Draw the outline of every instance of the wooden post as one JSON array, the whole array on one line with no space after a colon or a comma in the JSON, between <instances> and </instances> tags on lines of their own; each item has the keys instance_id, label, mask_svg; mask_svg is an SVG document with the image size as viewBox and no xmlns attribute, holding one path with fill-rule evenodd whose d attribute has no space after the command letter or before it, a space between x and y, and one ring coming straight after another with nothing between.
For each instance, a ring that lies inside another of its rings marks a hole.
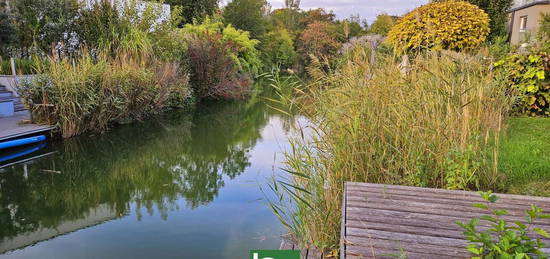
<instances>
[{"instance_id":1,"label":"wooden post","mask_svg":"<svg viewBox=\"0 0 550 259\"><path fill-rule=\"evenodd\" d=\"M14 76L16 76L17 75L16 70L15 61L13 57L11 57L10 60L11 68L13 77Z\"/></svg>"}]
</instances>

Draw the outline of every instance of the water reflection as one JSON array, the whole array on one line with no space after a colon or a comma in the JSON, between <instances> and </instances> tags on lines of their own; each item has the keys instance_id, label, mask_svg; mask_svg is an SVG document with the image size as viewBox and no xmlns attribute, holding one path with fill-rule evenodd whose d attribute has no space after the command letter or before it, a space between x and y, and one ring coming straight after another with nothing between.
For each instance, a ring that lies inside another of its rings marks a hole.
<instances>
[{"instance_id":1,"label":"water reflection","mask_svg":"<svg viewBox=\"0 0 550 259\"><path fill-rule=\"evenodd\" d=\"M24 166L11 166L0 173L0 249L0 253L106 221L133 214L140 220L145 212L151 215L156 210L162 219L168 219L170 211L180 209L177 201L184 199L186 209L194 209L212 202L218 195L225 182L239 176L250 164L250 151L261 137L261 131L274 111L267 108L260 95L246 102L236 102L199 105L193 113L175 113L142 123L124 126L103 135L79 137L52 144L50 148L59 153Z\"/></svg>"}]
</instances>

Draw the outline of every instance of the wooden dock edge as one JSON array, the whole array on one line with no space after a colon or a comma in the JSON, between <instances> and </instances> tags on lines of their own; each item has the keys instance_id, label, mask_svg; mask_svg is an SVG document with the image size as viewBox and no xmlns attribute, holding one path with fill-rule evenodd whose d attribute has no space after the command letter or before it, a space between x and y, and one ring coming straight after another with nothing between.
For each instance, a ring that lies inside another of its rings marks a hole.
<instances>
[{"instance_id":1,"label":"wooden dock edge","mask_svg":"<svg viewBox=\"0 0 550 259\"><path fill-rule=\"evenodd\" d=\"M342 197L342 210L341 208L342 214L341 218L340 243L340 251L339 249L340 257L341 259L345 259L346 257L346 244L345 240L346 234L346 219L347 219L346 215L347 209L346 211L347 205L347 194L346 196L347 190L347 182L344 182Z\"/></svg>"}]
</instances>

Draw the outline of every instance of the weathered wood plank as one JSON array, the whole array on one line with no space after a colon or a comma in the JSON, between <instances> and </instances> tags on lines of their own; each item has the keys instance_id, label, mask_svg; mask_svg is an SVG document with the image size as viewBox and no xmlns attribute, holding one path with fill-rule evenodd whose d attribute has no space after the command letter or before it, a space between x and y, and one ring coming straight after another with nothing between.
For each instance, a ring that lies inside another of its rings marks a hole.
<instances>
[{"instance_id":1,"label":"weathered wood plank","mask_svg":"<svg viewBox=\"0 0 550 259\"><path fill-rule=\"evenodd\" d=\"M353 247L365 247L370 249L368 250L384 249L389 250L402 251L400 250L411 252L428 253L436 255L440 255L455 256L453 257L468 255L468 253L465 249L461 248L440 246L436 245L420 244L391 240L378 239L374 238L354 237L354 243L349 245Z\"/></svg>"},{"instance_id":2,"label":"weathered wood plank","mask_svg":"<svg viewBox=\"0 0 550 259\"><path fill-rule=\"evenodd\" d=\"M323 255L321 251L317 249L313 248L310 248L308 251L308 255L307 259L323 259Z\"/></svg>"},{"instance_id":3,"label":"weathered wood plank","mask_svg":"<svg viewBox=\"0 0 550 259\"><path fill-rule=\"evenodd\" d=\"M372 189L366 192L360 191L349 191L348 194L351 197L358 197L365 196L371 193L376 192L380 194L384 198L392 198L398 195L411 197L421 197L435 199L450 200L448 201L458 200L466 202L476 203L480 203L485 202L478 194L475 194L479 196L467 196L459 194L452 196L446 194L430 193L414 192L406 190L397 190L389 189L385 190L377 189ZM524 200L510 199L503 197L499 196L500 198L497 203L506 204L513 207L519 206L524 208L533 204L537 205L547 211L550 211L550 200L545 201L537 200Z\"/></svg>"},{"instance_id":4,"label":"weathered wood plank","mask_svg":"<svg viewBox=\"0 0 550 259\"><path fill-rule=\"evenodd\" d=\"M425 235L413 234L387 231L364 229L360 229L352 227L347 227L347 240L353 240L349 238L350 236L381 239L422 244L427 244L450 247L457 247L461 248L466 247L467 241L463 239L455 238L437 237ZM349 242L354 243L353 241Z\"/></svg>"},{"instance_id":5,"label":"weathered wood plank","mask_svg":"<svg viewBox=\"0 0 550 259\"><path fill-rule=\"evenodd\" d=\"M450 208L437 208L415 207L409 207L400 203L389 200L385 203L377 203L367 202L365 203L348 201L348 214L360 213L365 210L372 209L377 209L395 211L414 213L421 211L425 215L428 217L436 216L455 217L465 219L470 219L482 215L483 213L470 212L453 210ZM511 222L518 221L525 222L524 213L515 216L511 215L502 216L503 219L511 221ZM550 226L550 219L541 219L537 220L537 224L545 226Z\"/></svg>"},{"instance_id":6,"label":"weathered wood plank","mask_svg":"<svg viewBox=\"0 0 550 259\"><path fill-rule=\"evenodd\" d=\"M393 258L397 255L404 253L409 258L469 258L470 255L465 248L468 243L464 238L463 229L456 225L456 221L466 222L473 218L483 215L485 211L472 206L473 203L480 203L484 202L477 192L455 191L404 186L358 183L346 183L343 197L341 258ZM492 205L494 209L505 209L510 213L502 218L510 222L519 221L525 223L525 211L530 208L531 203L541 207L546 213L550 212L550 198L503 194L497 194L500 198L497 203ZM542 219L535 222L534 226L550 230L550 219ZM489 228L489 223L482 221L479 226L480 231ZM550 238L542 240L550 245ZM550 248L542 251L549 252Z\"/></svg>"},{"instance_id":7,"label":"weathered wood plank","mask_svg":"<svg viewBox=\"0 0 550 259\"><path fill-rule=\"evenodd\" d=\"M421 219L412 221L402 218L377 217L377 216L362 215L360 219L353 217L348 217L347 222L347 226L376 230L387 230L385 231L398 230L404 233L409 233L430 234L434 236L457 238L462 238L464 237L462 228L456 224L454 220L450 219L443 221L436 221L428 219ZM477 229L484 231L490 227L488 222L481 221ZM528 236L535 238L539 238L550 245L550 238L545 238L535 234L529 234ZM533 227L545 228L545 226L534 224ZM373 211L375 215L377 211ZM467 222L465 219L463 222Z\"/></svg>"},{"instance_id":8,"label":"weathered wood plank","mask_svg":"<svg viewBox=\"0 0 550 259\"><path fill-rule=\"evenodd\" d=\"M390 198L391 199L369 198L360 199L356 198L348 198L347 202L353 206L356 204L379 204L401 206L406 205L407 207L416 208L443 209L448 210L481 213L485 211L481 209L470 205L459 205L448 203L431 203L426 201L422 201L402 200ZM525 215L526 208L520 208L511 206L507 206L508 208L507 210L511 216L521 216ZM545 220L550 223L550 218Z\"/></svg>"},{"instance_id":9,"label":"weathered wood plank","mask_svg":"<svg viewBox=\"0 0 550 259\"><path fill-rule=\"evenodd\" d=\"M285 237L283 237L280 245L279 250L300 250L300 255L302 259L323 259L324 257L323 253L319 250L318 249L309 247L310 248L301 248L298 246L291 240Z\"/></svg>"},{"instance_id":10,"label":"weathered wood plank","mask_svg":"<svg viewBox=\"0 0 550 259\"><path fill-rule=\"evenodd\" d=\"M416 196L408 195L395 194L385 195L378 192L349 192L347 199L351 201L361 201L365 202L369 199L386 199L406 201L410 201L430 203L437 204L446 204L460 206L471 207L475 203L484 203L481 199L460 200L458 199L429 197L414 195ZM506 202L501 200L491 206L496 209L517 210L525 211L530 209L531 204L524 202L521 204L516 204L504 203ZM537 202L541 205L539 207L543 208L547 207L550 212L550 205L543 202ZM536 201L534 204L538 206Z\"/></svg>"},{"instance_id":11,"label":"weathered wood plank","mask_svg":"<svg viewBox=\"0 0 550 259\"><path fill-rule=\"evenodd\" d=\"M307 248L304 248L299 251L301 251L300 253L300 257L303 259L308 259L308 252L309 252Z\"/></svg>"},{"instance_id":12,"label":"weathered wood plank","mask_svg":"<svg viewBox=\"0 0 550 259\"><path fill-rule=\"evenodd\" d=\"M426 194L438 194L447 195L451 197L472 197L479 198L479 194L475 192L456 190L437 189L431 188L415 187L409 186L376 184L362 183L349 182L345 184L348 186L348 191L367 189L377 189L381 190L395 191L399 190L419 193ZM497 194L500 198L521 201L539 201L546 202L550 201L550 198L544 197L529 196L509 194Z\"/></svg>"},{"instance_id":13,"label":"weathered wood plank","mask_svg":"<svg viewBox=\"0 0 550 259\"><path fill-rule=\"evenodd\" d=\"M425 259L429 258L446 259L462 259L471 258L468 256L460 257L445 255L437 255L426 253L411 252L391 249L386 249L380 248L376 249L372 249L360 247L351 246L348 250L346 259L356 258L367 259L371 258L375 259L379 259L381 258L386 259L390 259L400 258L399 256L401 255L405 256L401 258L413 259Z\"/></svg>"}]
</instances>

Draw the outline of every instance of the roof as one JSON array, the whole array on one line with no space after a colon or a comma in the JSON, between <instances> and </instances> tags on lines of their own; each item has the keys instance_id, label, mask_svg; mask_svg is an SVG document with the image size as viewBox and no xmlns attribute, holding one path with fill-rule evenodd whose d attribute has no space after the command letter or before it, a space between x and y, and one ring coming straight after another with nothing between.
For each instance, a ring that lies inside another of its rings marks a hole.
<instances>
[{"instance_id":1,"label":"roof","mask_svg":"<svg viewBox=\"0 0 550 259\"><path fill-rule=\"evenodd\" d=\"M543 5L550 4L550 0L538 0L540 1L535 1L510 9L509 12L512 12L527 8L537 5Z\"/></svg>"}]
</instances>

